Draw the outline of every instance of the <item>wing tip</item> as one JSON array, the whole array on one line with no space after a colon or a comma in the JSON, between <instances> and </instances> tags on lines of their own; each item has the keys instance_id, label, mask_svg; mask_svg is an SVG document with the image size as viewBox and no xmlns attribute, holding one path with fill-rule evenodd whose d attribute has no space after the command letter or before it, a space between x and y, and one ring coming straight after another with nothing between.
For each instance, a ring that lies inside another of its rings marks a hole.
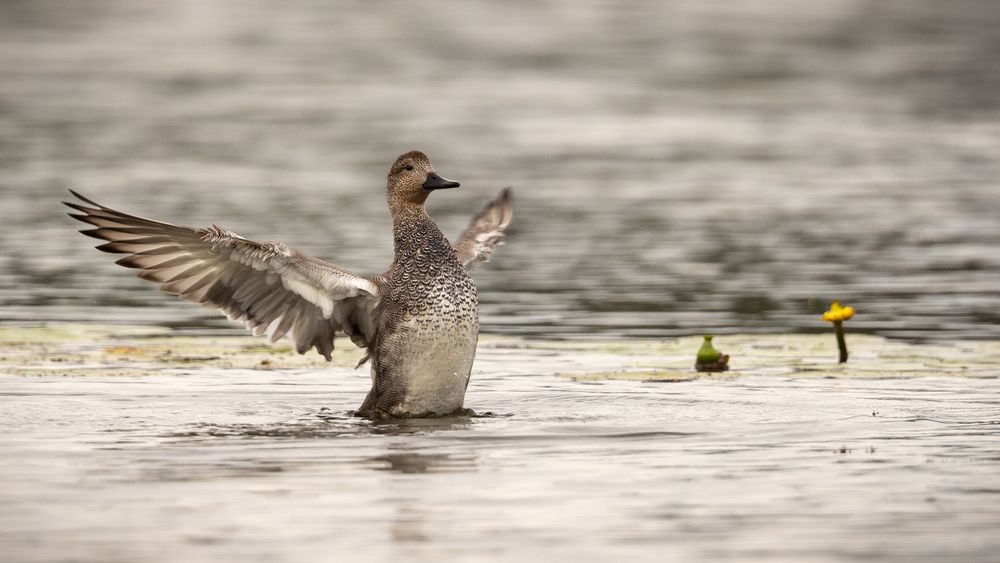
<instances>
[{"instance_id":1,"label":"wing tip","mask_svg":"<svg viewBox=\"0 0 1000 563\"><path fill-rule=\"evenodd\" d=\"M501 191L498 200L501 204L501 216L500 226L504 228L508 226L512 220L514 200L513 189L511 186L506 186Z\"/></svg>"},{"instance_id":2,"label":"wing tip","mask_svg":"<svg viewBox=\"0 0 1000 563\"><path fill-rule=\"evenodd\" d=\"M84 202L98 207L99 208L103 207L103 206L84 196L71 188L68 188L68 191L75 197ZM63 203L72 207L73 204L64 201Z\"/></svg>"},{"instance_id":3,"label":"wing tip","mask_svg":"<svg viewBox=\"0 0 1000 563\"><path fill-rule=\"evenodd\" d=\"M78 231L84 235L99 240L108 241L108 239L104 237L100 234L101 230L99 227L94 229L85 229Z\"/></svg>"}]
</instances>

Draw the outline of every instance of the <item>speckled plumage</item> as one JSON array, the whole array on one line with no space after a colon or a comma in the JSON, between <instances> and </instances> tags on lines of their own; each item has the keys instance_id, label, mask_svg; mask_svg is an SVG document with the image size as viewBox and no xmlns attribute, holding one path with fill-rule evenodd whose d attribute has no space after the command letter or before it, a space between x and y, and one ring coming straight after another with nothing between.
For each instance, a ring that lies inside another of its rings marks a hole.
<instances>
[{"instance_id":1,"label":"speckled plumage","mask_svg":"<svg viewBox=\"0 0 1000 563\"><path fill-rule=\"evenodd\" d=\"M382 300L374 315L376 330L373 354L373 388L361 409L398 416L418 414L427 411L438 414L449 413L461 409L473 362L479 327L478 302L475 284L464 266L460 264L451 245L425 212L394 217L395 258L391 267L377 283Z\"/></svg>"},{"instance_id":2,"label":"speckled plumage","mask_svg":"<svg viewBox=\"0 0 1000 563\"><path fill-rule=\"evenodd\" d=\"M66 204L78 212L69 215L96 228L80 232L109 242L97 247L106 252L129 254L117 263L140 270L140 278L159 283L161 290L224 312L231 319L243 322L255 335L266 334L273 342L287 336L300 354L313 348L330 360L335 333L342 332L368 352L359 365L370 359L373 385L358 413L367 416L426 416L450 414L462 408L475 354L479 324L477 291L468 269L479 261L487 261L495 247L501 244L514 207L509 188L480 211L452 247L427 213L424 204L432 190L459 186L438 176L424 154L414 150L398 158L388 173L387 200L393 219L395 257L389 269L380 276L361 276L278 243L258 243L215 226L199 229L165 223L119 212L73 193L90 207L71 202Z\"/></svg>"}]
</instances>

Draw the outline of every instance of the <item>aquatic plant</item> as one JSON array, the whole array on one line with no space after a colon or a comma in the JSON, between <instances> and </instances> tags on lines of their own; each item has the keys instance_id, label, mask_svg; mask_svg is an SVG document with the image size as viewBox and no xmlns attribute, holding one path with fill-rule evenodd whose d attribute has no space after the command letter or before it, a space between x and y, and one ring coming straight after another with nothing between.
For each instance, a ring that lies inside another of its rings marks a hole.
<instances>
[{"instance_id":1,"label":"aquatic plant","mask_svg":"<svg viewBox=\"0 0 1000 563\"><path fill-rule=\"evenodd\" d=\"M696 355L695 370L702 372L709 372L724 371L728 370L728 364L729 356L721 353L715 349L712 343L713 336L709 335L705 335L704 340Z\"/></svg>"},{"instance_id":2,"label":"aquatic plant","mask_svg":"<svg viewBox=\"0 0 1000 563\"><path fill-rule=\"evenodd\" d=\"M823 313L823 320L833 323L835 329L839 351L839 363L845 363L848 358L848 353L843 326L843 322L850 319L854 316L854 309L850 306L842 307L839 302L835 301L831 305L830 310Z\"/></svg>"}]
</instances>

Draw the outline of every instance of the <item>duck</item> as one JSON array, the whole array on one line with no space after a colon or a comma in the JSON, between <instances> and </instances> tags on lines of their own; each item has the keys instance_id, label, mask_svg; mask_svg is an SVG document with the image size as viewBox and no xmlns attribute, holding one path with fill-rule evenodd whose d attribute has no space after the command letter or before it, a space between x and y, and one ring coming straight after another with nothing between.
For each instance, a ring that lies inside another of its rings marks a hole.
<instances>
[{"instance_id":1,"label":"duck","mask_svg":"<svg viewBox=\"0 0 1000 563\"><path fill-rule=\"evenodd\" d=\"M413 150L398 157L387 173L386 199L392 219L394 258L385 273L362 276L338 265L303 253L280 242L256 242L217 226L194 228L132 215L104 206L70 189L77 201L62 202L72 209L69 216L92 227L79 232L105 242L97 250L126 255L115 263L138 270L138 278L159 284L159 290L217 310L246 327L254 336L266 336L272 344L286 337L300 355L313 349L330 362L336 336L343 334L365 353L356 367L370 363L372 385L356 414L369 418L449 416L462 413L479 337L478 292L470 271L476 264L488 261L496 248L504 243L513 215L512 188L505 188L479 211L452 245L426 211L426 202L431 193L460 187L460 182L440 177L424 152Z\"/></svg>"}]
</instances>

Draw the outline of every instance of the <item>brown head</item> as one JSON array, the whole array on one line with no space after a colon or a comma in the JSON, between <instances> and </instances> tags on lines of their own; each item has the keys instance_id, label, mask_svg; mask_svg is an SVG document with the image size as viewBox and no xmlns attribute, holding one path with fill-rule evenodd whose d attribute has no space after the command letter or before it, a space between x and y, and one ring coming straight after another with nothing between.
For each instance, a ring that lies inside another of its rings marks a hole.
<instances>
[{"instance_id":1,"label":"brown head","mask_svg":"<svg viewBox=\"0 0 1000 563\"><path fill-rule=\"evenodd\" d=\"M456 188L460 186L459 182L446 179L437 174L426 155L419 151L411 151L399 157L389 170L387 178L387 199L391 209L414 206L419 207L423 205L431 191L441 189Z\"/></svg>"}]
</instances>

